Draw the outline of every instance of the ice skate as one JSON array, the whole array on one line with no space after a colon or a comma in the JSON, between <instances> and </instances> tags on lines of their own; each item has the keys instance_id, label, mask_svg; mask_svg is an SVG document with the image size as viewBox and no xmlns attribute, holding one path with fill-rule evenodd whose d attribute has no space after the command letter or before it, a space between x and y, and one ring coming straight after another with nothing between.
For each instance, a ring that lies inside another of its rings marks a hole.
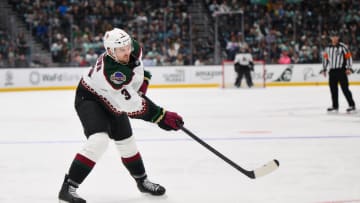
<instances>
[{"instance_id":1,"label":"ice skate","mask_svg":"<svg viewBox=\"0 0 360 203\"><path fill-rule=\"evenodd\" d=\"M86 203L86 200L82 199L76 192L76 190L78 187L78 185L77 184L70 181L69 180L68 176L66 175L61 189L58 196L59 200L59 203Z\"/></svg>"},{"instance_id":2,"label":"ice skate","mask_svg":"<svg viewBox=\"0 0 360 203\"><path fill-rule=\"evenodd\" d=\"M348 113L352 113L356 112L356 110L355 106L350 106L350 107L346 109L347 114Z\"/></svg>"},{"instance_id":3,"label":"ice skate","mask_svg":"<svg viewBox=\"0 0 360 203\"><path fill-rule=\"evenodd\" d=\"M327 109L327 112L330 113L338 113L338 108L331 107Z\"/></svg>"},{"instance_id":4,"label":"ice skate","mask_svg":"<svg viewBox=\"0 0 360 203\"><path fill-rule=\"evenodd\" d=\"M146 178L143 180L138 180L137 182L137 186L140 191L144 193L148 193L152 195L159 196L163 195L165 192L166 191L164 187L158 184L154 183L150 181Z\"/></svg>"}]
</instances>

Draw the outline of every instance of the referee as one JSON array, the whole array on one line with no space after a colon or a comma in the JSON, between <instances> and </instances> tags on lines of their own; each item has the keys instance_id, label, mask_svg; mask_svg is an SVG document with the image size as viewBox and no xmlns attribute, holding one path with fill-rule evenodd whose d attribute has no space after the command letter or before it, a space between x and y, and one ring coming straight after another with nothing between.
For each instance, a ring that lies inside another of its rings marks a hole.
<instances>
[{"instance_id":1,"label":"referee","mask_svg":"<svg viewBox=\"0 0 360 203\"><path fill-rule=\"evenodd\" d=\"M325 48L323 59L323 68L322 72L326 78L326 70L329 66L329 83L332 101L332 106L326 110L329 112L337 112L339 107L338 98L338 83L340 83L341 88L344 95L347 101L349 106L346 110L349 114L350 113L355 111L355 104L352 95L351 91L349 89L349 84L347 75L352 74L352 58L351 54L349 50L345 44L339 41L340 36L338 31L330 31L329 36L330 34L331 44Z\"/></svg>"}]
</instances>

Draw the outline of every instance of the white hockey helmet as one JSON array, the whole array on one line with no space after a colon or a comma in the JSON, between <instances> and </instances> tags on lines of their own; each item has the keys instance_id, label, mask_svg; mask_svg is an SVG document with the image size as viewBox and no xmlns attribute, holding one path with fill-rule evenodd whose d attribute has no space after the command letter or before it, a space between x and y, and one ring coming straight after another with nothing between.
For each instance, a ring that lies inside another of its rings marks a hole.
<instances>
[{"instance_id":1,"label":"white hockey helmet","mask_svg":"<svg viewBox=\"0 0 360 203\"><path fill-rule=\"evenodd\" d=\"M104 46L106 50L106 52L109 48L114 54L115 50L114 49L119 47L123 47L128 45L131 44L131 39L128 33L127 34L124 30L117 28L115 28L111 30L106 32L103 39Z\"/></svg>"}]
</instances>

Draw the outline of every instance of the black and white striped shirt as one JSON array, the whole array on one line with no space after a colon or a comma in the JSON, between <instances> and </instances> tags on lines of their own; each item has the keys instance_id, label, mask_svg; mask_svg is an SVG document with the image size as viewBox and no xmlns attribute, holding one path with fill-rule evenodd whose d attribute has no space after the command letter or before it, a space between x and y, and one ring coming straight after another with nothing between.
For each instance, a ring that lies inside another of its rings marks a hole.
<instances>
[{"instance_id":1,"label":"black and white striped shirt","mask_svg":"<svg viewBox=\"0 0 360 203\"><path fill-rule=\"evenodd\" d=\"M330 69L339 69L344 68L348 69L352 67L352 58L351 53L345 44L340 42L336 45L331 45L326 47L323 56L323 60L322 65L323 63L323 68L325 71L328 66L329 68Z\"/></svg>"}]
</instances>

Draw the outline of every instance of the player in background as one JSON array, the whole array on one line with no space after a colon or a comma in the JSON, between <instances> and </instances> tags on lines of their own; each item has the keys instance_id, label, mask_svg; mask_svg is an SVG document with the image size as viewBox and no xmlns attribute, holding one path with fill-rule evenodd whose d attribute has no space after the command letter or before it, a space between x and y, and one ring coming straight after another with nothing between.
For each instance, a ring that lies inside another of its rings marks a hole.
<instances>
[{"instance_id":1,"label":"player in background","mask_svg":"<svg viewBox=\"0 0 360 203\"><path fill-rule=\"evenodd\" d=\"M323 68L322 72L326 78L327 67L329 67L329 85L331 94L332 102L332 106L326 110L329 112L338 112L339 105L338 100L338 83L340 83L341 88L344 95L347 101L349 106L346 110L348 113L353 112L356 110L354 101L352 95L351 91L349 89L348 75L352 73L352 56L350 51L344 43L340 42L340 35L338 31L330 31L329 35L332 42L325 49L323 55Z\"/></svg>"},{"instance_id":2,"label":"player in background","mask_svg":"<svg viewBox=\"0 0 360 203\"><path fill-rule=\"evenodd\" d=\"M164 187L149 180L146 173L142 158L137 148L130 123L129 117L155 123L161 128L168 130L178 130L183 123L182 117L157 105L145 96L151 76L149 72L145 71L142 62L142 50L137 41L133 39L122 29L115 28L105 33L103 41L106 52L99 56L96 62L82 78L80 81L76 91L75 102L75 108L82 124L87 141L82 148L75 156L66 175L58 196L60 202L77 203L84 203L87 201L77 195L76 190L89 174L92 170L107 148L108 144L110 140L114 141L116 148L120 155L120 159L136 182L139 190L152 195L162 195L166 192Z\"/></svg>"},{"instance_id":3,"label":"player in background","mask_svg":"<svg viewBox=\"0 0 360 203\"><path fill-rule=\"evenodd\" d=\"M235 56L234 63L234 67L235 71L237 74L236 80L234 85L238 88L241 86L241 82L244 75L245 76L246 82L249 88L253 87L253 83L251 75L251 71L255 70L254 69L254 67L253 58L251 54L246 52L246 48L245 47L241 47L240 49L240 53L237 53Z\"/></svg>"}]
</instances>

